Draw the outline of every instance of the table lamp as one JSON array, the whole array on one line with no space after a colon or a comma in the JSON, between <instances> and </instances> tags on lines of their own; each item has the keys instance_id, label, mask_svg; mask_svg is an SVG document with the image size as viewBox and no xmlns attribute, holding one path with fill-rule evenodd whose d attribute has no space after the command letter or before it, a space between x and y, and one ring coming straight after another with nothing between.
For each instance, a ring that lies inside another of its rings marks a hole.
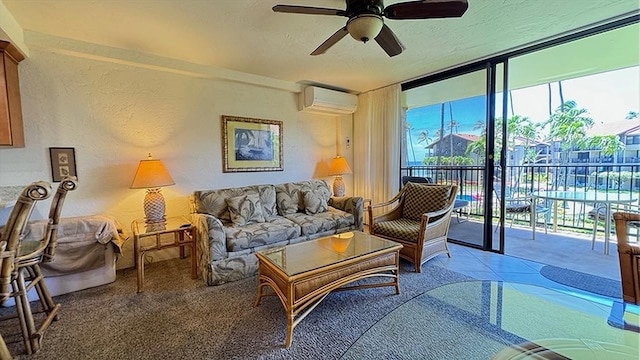
<instances>
[{"instance_id":1,"label":"table lamp","mask_svg":"<svg viewBox=\"0 0 640 360\"><path fill-rule=\"evenodd\" d=\"M347 174L351 174L352 172L345 158L337 156L332 159L329 168L329 175L336 177L333 183L333 190L334 196L345 196L345 184L342 178L342 175Z\"/></svg>"},{"instance_id":2,"label":"table lamp","mask_svg":"<svg viewBox=\"0 0 640 360\"><path fill-rule=\"evenodd\" d=\"M149 152L148 159L140 161L139 165L130 188L135 189L146 188L147 192L144 199L144 208L146 223L150 224L165 223L165 200L163 196L160 192L160 187L174 185L175 183L161 161L153 158Z\"/></svg>"}]
</instances>

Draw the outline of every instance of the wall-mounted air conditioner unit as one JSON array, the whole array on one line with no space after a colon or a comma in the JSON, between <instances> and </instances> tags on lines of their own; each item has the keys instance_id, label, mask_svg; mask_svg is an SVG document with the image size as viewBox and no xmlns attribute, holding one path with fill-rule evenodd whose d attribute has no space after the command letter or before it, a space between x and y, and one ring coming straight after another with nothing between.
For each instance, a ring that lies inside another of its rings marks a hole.
<instances>
[{"instance_id":1,"label":"wall-mounted air conditioner unit","mask_svg":"<svg viewBox=\"0 0 640 360\"><path fill-rule=\"evenodd\" d=\"M357 107L357 96L352 94L313 86L308 86L300 93L300 103L299 110L309 112L341 114L349 114L354 113Z\"/></svg>"}]
</instances>

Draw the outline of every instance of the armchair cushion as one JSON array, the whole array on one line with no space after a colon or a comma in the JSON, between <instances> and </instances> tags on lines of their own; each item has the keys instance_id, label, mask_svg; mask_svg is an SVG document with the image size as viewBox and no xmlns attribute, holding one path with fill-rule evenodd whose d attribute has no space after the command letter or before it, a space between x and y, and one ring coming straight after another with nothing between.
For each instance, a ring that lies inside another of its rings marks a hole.
<instances>
[{"instance_id":1,"label":"armchair cushion","mask_svg":"<svg viewBox=\"0 0 640 360\"><path fill-rule=\"evenodd\" d=\"M326 212L328 209L328 205L327 200L320 191L316 190L309 190L307 191L303 191L304 207L305 213L311 215Z\"/></svg>"},{"instance_id":2,"label":"armchair cushion","mask_svg":"<svg viewBox=\"0 0 640 360\"><path fill-rule=\"evenodd\" d=\"M252 223L260 223L266 221L262 211L262 204L261 206L259 195L255 193L251 193L249 194L227 198L226 201L229 210L230 218L234 225L240 226Z\"/></svg>"},{"instance_id":3,"label":"armchair cushion","mask_svg":"<svg viewBox=\"0 0 640 360\"><path fill-rule=\"evenodd\" d=\"M441 210L447 207L451 191L451 187L439 186L423 186L409 182L405 186L404 201L402 211L402 217L420 222L422 214Z\"/></svg>"},{"instance_id":4,"label":"armchair cushion","mask_svg":"<svg viewBox=\"0 0 640 360\"><path fill-rule=\"evenodd\" d=\"M374 223L374 233L377 234L392 238L400 239L411 242L416 243L419 235L421 222L405 218L400 218L398 219Z\"/></svg>"}]
</instances>

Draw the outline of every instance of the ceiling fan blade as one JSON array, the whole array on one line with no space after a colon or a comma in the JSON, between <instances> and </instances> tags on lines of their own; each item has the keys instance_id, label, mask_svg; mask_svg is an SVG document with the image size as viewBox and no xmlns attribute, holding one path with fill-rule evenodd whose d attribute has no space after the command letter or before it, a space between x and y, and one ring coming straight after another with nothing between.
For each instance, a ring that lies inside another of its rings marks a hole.
<instances>
[{"instance_id":1,"label":"ceiling fan blade","mask_svg":"<svg viewBox=\"0 0 640 360\"><path fill-rule=\"evenodd\" d=\"M376 41L390 57L392 57L400 54L405 48L404 46L389 27L385 23L382 29L375 39Z\"/></svg>"},{"instance_id":2,"label":"ceiling fan blade","mask_svg":"<svg viewBox=\"0 0 640 360\"><path fill-rule=\"evenodd\" d=\"M324 53L332 46L348 34L348 32L346 26L342 28L341 28L330 37L326 40L317 48L310 54L312 55L319 55Z\"/></svg>"},{"instance_id":3,"label":"ceiling fan blade","mask_svg":"<svg viewBox=\"0 0 640 360\"><path fill-rule=\"evenodd\" d=\"M468 8L468 4L467 0L424 0L420 1L411 1L394 4L387 6L384 10L384 16L390 19L396 20L413 19L422 19L439 18L458 17L462 16Z\"/></svg>"},{"instance_id":4,"label":"ceiling fan blade","mask_svg":"<svg viewBox=\"0 0 640 360\"><path fill-rule=\"evenodd\" d=\"M272 8L273 12L292 13L302 14L321 15L331 15L346 16L346 11L338 9L325 8L313 7L302 6L288 5L277 5Z\"/></svg>"}]
</instances>

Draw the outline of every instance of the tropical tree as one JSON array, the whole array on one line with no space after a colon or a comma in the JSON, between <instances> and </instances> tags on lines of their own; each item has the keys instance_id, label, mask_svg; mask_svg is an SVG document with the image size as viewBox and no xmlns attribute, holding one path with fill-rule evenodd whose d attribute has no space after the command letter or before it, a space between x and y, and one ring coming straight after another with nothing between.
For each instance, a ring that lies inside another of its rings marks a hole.
<instances>
[{"instance_id":1,"label":"tropical tree","mask_svg":"<svg viewBox=\"0 0 640 360\"><path fill-rule=\"evenodd\" d=\"M486 124L484 120L480 119L478 121L477 119L473 126L473 130L480 130L481 135L482 134L486 132Z\"/></svg>"},{"instance_id":2,"label":"tropical tree","mask_svg":"<svg viewBox=\"0 0 640 360\"><path fill-rule=\"evenodd\" d=\"M404 124L405 130L407 133L407 137L409 146L410 146L413 157L413 160L416 161L416 157L412 139L411 134L411 133L413 129L412 125L407 121L405 120Z\"/></svg>"},{"instance_id":3,"label":"tropical tree","mask_svg":"<svg viewBox=\"0 0 640 360\"><path fill-rule=\"evenodd\" d=\"M444 132L444 125L445 127L444 117L445 103L441 103L440 120L440 128L439 132L435 132L438 134L438 149L439 147L440 148L442 140L443 140ZM438 156L438 165L440 165L440 158L442 151L439 148L437 154Z\"/></svg>"},{"instance_id":4,"label":"tropical tree","mask_svg":"<svg viewBox=\"0 0 640 360\"><path fill-rule=\"evenodd\" d=\"M549 126L549 140L554 141L560 141L560 145L561 149L566 151L575 148L579 143L584 144L584 139L587 138L587 130L593 126L594 120L589 115L588 111L583 108L578 108L577 104L574 100L569 100L557 108L547 121L543 123L544 127Z\"/></svg>"},{"instance_id":5,"label":"tropical tree","mask_svg":"<svg viewBox=\"0 0 640 360\"><path fill-rule=\"evenodd\" d=\"M525 154L524 161L533 161L538 155L535 150L529 149L532 142L538 138L538 127L527 117L515 115L507 119L507 141L505 146L511 150L516 144L516 139L520 140L525 150ZM471 143L467 146L466 153L468 154L472 153L484 158L486 146L486 133L484 130L477 140ZM498 130L495 135L495 151L494 158L498 159L503 145L502 132ZM496 130L502 128L503 118L496 118L495 123ZM483 128L485 125L479 120L473 128Z\"/></svg>"},{"instance_id":6,"label":"tropical tree","mask_svg":"<svg viewBox=\"0 0 640 360\"><path fill-rule=\"evenodd\" d=\"M428 150L426 151L429 152L428 149L429 144L432 140L429 136L429 131L427 130L423 130L418 134L417 143L421 144L424 143L424 148Z\"/></svg>"},{"instance_id":7,"label":"tropical tree","mask_svg":"<svg viewBox=\"0 0 640 360\"><path fill-rule=\"evenodd\" d=\"M452 105L450 101L449 104L449 109L450 119L448 124L447 127L449 130L449 141L450 147L449 156L453 157L454 156L453 151L454 146L453 145L453 140L454 142L453 135L454 129L457 131L459 124L456 120L454 120L452 112Z\"/></svg>"},{"instance_id":8,"label":"tropical tree","mask_svg":"<svg viewBox=\"0 0 640 360\"><path fill-rule=\"evenodd\" d=\"M579 148L599 149L602 155L609 156L615 155L617 153L624 150L626 146L619 138L617 135L598 135L589 137L579 141L578 144Z\"/></svg>"}]
</instances>

